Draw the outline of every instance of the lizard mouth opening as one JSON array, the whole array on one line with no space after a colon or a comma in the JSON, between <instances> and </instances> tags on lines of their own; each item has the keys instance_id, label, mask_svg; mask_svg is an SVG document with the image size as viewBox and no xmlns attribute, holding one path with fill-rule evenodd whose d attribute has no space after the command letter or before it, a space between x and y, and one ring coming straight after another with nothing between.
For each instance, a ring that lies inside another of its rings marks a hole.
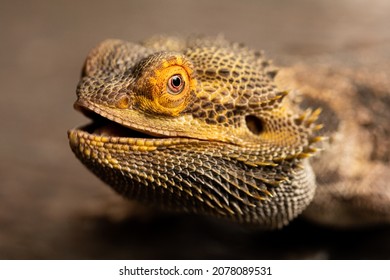
<instances>
[{"instance_id":1,"label":"lizard mouth opening","mask_svg":"<svg viewBox=\"0 0 390 280\"><path fill-rule=\"evenodd\" d=\"M77 110L84 114L87 117L93 121L86 125L76 128L79 130L98 136L116 137L123 138L161 138L159 137L153 136L143 132L138 131L128 127L122 125L116 122L110 120L86 108L82 107L77 107Z\"/></svg>"}]
</instances>

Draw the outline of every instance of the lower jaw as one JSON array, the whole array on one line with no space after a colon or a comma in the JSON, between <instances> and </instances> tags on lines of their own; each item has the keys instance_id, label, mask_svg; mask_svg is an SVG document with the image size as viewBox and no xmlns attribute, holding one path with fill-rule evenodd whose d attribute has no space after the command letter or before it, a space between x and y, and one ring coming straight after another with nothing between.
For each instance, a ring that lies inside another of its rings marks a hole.
<instances>
[{"instance_id":1,"label":"lower jaw","mask_svg":"<svg viewBox=\"0 0 390 280\"><path fill-rule=\"evenodd\" d=\"M70 144L73 150L83 150L87 145L90 149L109 148L137 151L152 151L160 147L168 147L173 145L182 144L194 145L198 144L206 144L208 141L179 137L155 137L123 126L114 122L104 119L97 121L95 120L91 123L68 131L68 136ZM119 145L122 147L116 146L115 148L111 145Z\"/></svg>"}]
</instances>

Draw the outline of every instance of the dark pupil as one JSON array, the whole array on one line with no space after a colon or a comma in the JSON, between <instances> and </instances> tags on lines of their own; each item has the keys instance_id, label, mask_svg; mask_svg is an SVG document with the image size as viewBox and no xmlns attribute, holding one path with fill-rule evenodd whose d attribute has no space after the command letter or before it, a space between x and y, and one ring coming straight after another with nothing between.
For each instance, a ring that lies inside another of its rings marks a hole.
<instances>
[{"instance_id":1,"label":"dark pupil","mask_svg":"<svg viewBox=\"0 0 390 280\"><path fill-rule=\"evenodd\" d=\"M171 81L172 85L176 88L180 86L181 84L181 78L178 76L174 76Z\"/></svg>"}]
</instances>

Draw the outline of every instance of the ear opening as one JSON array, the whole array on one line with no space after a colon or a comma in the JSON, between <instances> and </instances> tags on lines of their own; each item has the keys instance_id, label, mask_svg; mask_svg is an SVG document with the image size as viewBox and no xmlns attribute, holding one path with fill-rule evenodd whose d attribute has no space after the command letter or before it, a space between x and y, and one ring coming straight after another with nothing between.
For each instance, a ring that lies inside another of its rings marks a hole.
<instances>
[{"instance_id":1,"label":"ear opening","mask_svg":"<svg viewBox=\"0 0 390 280\"><path fill-rule=\"evenodd\" d=\"M252 115L247 115L245 118L245 123L249 130L250 131L254 134L257 135L261 134L264 130L264 126L263 122L259 117Z\"/></svg>"}]
</instances>

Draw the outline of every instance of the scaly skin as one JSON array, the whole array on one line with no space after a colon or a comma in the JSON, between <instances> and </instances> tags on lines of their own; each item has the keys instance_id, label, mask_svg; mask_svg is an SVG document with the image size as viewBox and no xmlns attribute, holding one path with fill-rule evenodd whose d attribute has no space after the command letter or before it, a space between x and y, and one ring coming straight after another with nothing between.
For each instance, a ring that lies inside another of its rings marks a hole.
<instances>
[{"instance_id":1,"label":"scaly skin","mask_svg":"<svg viewBox=\"0 0 390 280\"><path fill-rule=\"evenodd\" d=\"M318 121L324 123L324 129L320 132L326 135L329 140L323 142L324 149L318 157L314 157L311 161L316 177L318 187L314 199L304 213L306 217L315 222L330 226L345 227L354 227L369 226L386 223L390 223L390 107L390 81L388 77L389 69L388 64L370 66L366 64L362 67L356 66L352 68L334 65L328 62L324 65L298 65L289 69L284 69L283 74L279 76L279 84L285 83L290 87L300 89L298 99L302 100L300 106L307 106L322 107L322 112Z\"/></svg>"},{"instance_id":2,"label":"scaly skin","mask_svg":"<svg viewBox=\"0 0 390 280\"><path fill-rule=\"evenodd\" d=\"M316 152L315 144L322 139L317 132L322 126L315 123L320 110L301 110L292 98L285 98L288 92L283 89L296 82L292 76L285 75L281 81L275 80L276 71L260 53L218 38L192 38L185 40L160 36L139 44L133 44L118 40L109 40L102 43L88 55L77 91L78 98L74 106L93 119L93 124L69 131L70 144L74 153L90 170L120 193L126 197L173 210L212 215L269 228L281 227L301 213L313 199L316 186L314 174L307 158Z\"/></svg>"}]
</instances>

